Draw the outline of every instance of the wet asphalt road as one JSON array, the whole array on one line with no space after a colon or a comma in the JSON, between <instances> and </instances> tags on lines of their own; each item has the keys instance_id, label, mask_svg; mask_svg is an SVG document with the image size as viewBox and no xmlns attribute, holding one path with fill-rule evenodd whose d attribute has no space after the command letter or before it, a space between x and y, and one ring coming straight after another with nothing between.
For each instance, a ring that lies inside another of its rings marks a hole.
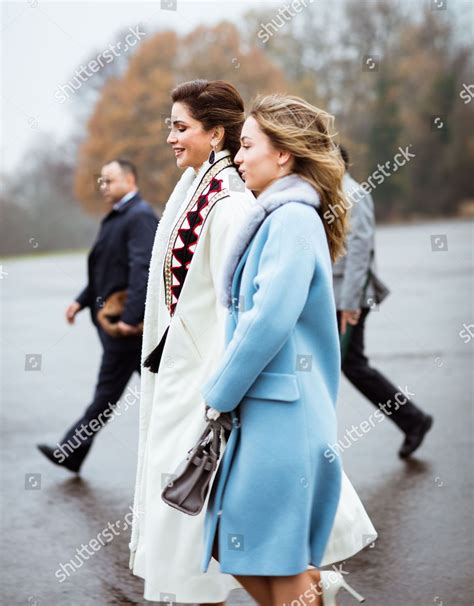
<instances>
[{"instance_id":1,"label":"wet asphalt road","mask_svg":"<svg viewBox=\"0 0 474 606\"><path fill-rule=\"evenodd\" d=\"M343 453L345 467L379 533L379 541L343 565L352 583L373 606L471 606L474 602L472 536L473 473L472 430L472 395L473 339L458 333L474 322L472 304L472 222L447 221L378 229L378 262L381 276L393 290L391 296L368 318L367 347L374 364L396 384L410 388L416 403L435 416L434 428L415 458L406 463L396 457L402 434L388 421L378 424ZM45 461L34 448L37 442L55 443L88 403L93 391L100 354L99 342L85 312L71 328L63 320L65 306L82 288L85 277L85 253L41 256L40 246L28 259L3 259L0 286L2 294L1 370L2 374L2 494L1 604L26 606L144 604L141 579L132 576L128 568L128 530L123 529L62 583L54 576L59 566L74 557L75 550L101 532L110 521L123 520L132 501L137 447L138 405L133 405L99 434L79 479ZM367 419L374 409L343 379L338 411L341 437L346 429ZM251 604L244 591L236 591L227 604ZM438 239L432 251L430 235L447 235L447 250ZM341 606L353 603L347 594L340 597ZM24 369L27 355L42 355L27 362L31 369ZM138 386L138 377L134 377L128 388Z\"/></svg>"}]
</instances>

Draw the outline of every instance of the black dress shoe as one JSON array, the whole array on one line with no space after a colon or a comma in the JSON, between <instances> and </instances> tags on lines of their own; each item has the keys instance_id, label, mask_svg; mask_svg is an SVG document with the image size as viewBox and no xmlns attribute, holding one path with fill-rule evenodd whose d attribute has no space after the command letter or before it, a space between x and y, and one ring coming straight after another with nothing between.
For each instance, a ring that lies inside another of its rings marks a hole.
<instances>
[{"instance_id":1,"label":"black dress shoe","mask_svg":"<svg viewBox=\"0 0 474 606\"><path fill-rule=\"evenodd\" d=\"M63 467L74 473L78 473L80 469L80 465L75 464L62 454L63 459L61 462L60 458L53 453L57 450L45 444L38 444L37 447L51 462L61 467Z\"/></svg>"},{"instance_id":2,"label":"black dress shoe","mask_svg":"<svg viewBox=\"0 0 474 606\"><path fill-rule=\"evenodd\" d=\"M399 451L400 458L407 458L421 445L426 434L431 429L433 422L433 417L429 415L425 415L425 417L416 428L406 435L405 439Z\"/></svg>"}]
</instances>

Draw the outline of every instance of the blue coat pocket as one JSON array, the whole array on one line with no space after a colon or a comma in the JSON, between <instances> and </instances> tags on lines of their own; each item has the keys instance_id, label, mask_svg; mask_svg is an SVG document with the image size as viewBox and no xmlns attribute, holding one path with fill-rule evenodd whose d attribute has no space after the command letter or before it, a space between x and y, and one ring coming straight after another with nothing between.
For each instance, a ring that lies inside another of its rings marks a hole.
<instances>
[{"instance_id":1,"label":"blue coat pocket","mask_svg":"<svg viewBox=\"0 0 474 606\"><path fill-rule=\"evenodd\" d=\"M294 401L299 399L300 393L297 381L295 374L276 373L268 372L262 372L250 388L246 394L247 397L280 401Z\"/></svg>"}]
</instances>

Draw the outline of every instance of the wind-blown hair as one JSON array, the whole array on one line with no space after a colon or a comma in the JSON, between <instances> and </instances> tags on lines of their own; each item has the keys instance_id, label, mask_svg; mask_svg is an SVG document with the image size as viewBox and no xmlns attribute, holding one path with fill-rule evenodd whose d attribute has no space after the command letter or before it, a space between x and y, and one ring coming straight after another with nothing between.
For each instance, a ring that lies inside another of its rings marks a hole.
<instances>
[{"instance_id":1,"label":"wind-blown hair","mask_svg":"<svg viewBox=\"0 0 474 606\"><path fill-rule=\"evenodd\" d=\"M274 148L290 153L293 158L293 172L299 175L312 185L319 195L321 203L321 215L328 243L330 255L333 262L345 252L344 245L348 227L347 205L342 186L342 179L346 170L338 147L334 141L333 127L334 116L312 105L303 99L296 96L274 94L258 97L253 103L249 113L257 122L261 130L270 140ZM328 211L332 213L331 206L341 202L336 215L328 220L325 215Z\"/></svg>"}]
</instances>

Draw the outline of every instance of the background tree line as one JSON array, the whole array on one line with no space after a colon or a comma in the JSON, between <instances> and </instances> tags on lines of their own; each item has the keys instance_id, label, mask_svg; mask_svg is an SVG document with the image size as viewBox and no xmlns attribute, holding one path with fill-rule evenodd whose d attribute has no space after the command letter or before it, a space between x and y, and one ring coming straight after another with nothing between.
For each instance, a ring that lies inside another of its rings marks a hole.
<instances>
[{"instance_id":1,"label":"background tree line","mask_svg":"<svg viewBox=\"0 0 474 606\"><path fill-rule=\"evenodd\" d=\"M222 22L214 26L200 26L182 37L173 31L161 31L148 35L133 54L121 57L82 86L76 94L77 135L59 147L47 141L31 152L23 170L8 179L2 194L4 206L2 252L22 252L31 249L31 236L41 241L45 250L89 245L97 222L80 209L93 212L101 208L95 180L103 162L117 155L130 157L139 167L141 193L160 211L180 174L166 142L170 104L169 92L177 83L194 78L227 79L235 84L247 104L256 94L279 91L300 95L335 114L339 140L349 148L354 163L350 170L358 180L365 180L382 164L392 161L399 148L409 148L416 157L384 179L374 193L377 217L380 221L403 220L431 216L452 216L469 212L474 202L474 182L471 175L474 162L473 98L466 91L474 91L470 41L448 11L433 11L427 2L419 5L388 0L358 2L347 0L334 4L319 2L284 23L277 16L278 6L247 12L238 23ZM262 36L262 28L273 35Z\"/></svg>"}]
</instances>

